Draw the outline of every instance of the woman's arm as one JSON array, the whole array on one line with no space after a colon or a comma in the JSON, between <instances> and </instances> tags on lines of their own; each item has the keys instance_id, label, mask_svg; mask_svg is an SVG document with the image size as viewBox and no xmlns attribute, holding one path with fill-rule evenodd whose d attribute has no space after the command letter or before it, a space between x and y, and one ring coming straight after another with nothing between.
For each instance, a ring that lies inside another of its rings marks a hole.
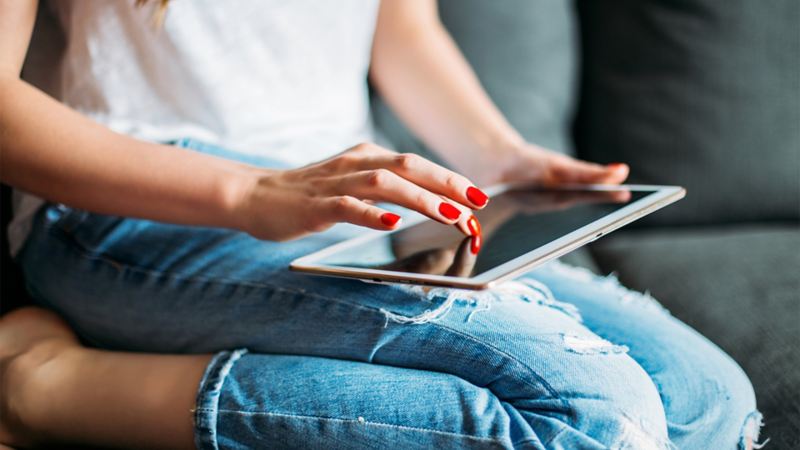
<instances>
[{"instance_id":1,"label":"woman's arm","mask_svg":"<svg viewBox=\"0 0 800 450\"><path fill-rule=\"evenodd\" d=\"M35 19L37 2L33 0L0 0L0 180L50 200L102 213L140 217L179 223L211 225L234 228L238 226L231 211L244 188L248 170L246 166L184 150L140 141L114 132L69 109L22 80L19 76Z\"/></svg>"},{"instance_id":2,"label":"woman's arm","mask_svg":"<svg viewBox=\"0 0 800 450\"><path fill-rule=\"evenodd\" d=\"M527 178L553 184L561 182L621 182L627 174L627 167L620 165L608 167L582 162L544 150L528 143L516 132L489 98L472 70L439 20L436 0L382 0L374 41L370 76L375 86L399 117L431 148L437 151L451 167L481 183L491 183L503 180Z\"/></svg>"},{"instance_id":3,"label":"woman's arm","mask_svg":"<svg viewBox=\"0 0 800 450\"><path fill-rule=\"evenodd\" d=\"M243 230L262 239L286 240L324 229L337 222L348 222L383 230L394 229L401 218L364 200L388 201L413 209L445 224L456 224L461 209L483 207L468 200L467 193L473 183L463 177L414 155L400 155L370 144L359 145L326 161L294 170L281 171L260 169L187 150L140 141L111 131L61 104L25 82L19 76L35 18L36 0L0 0L0 180L50 200L100 213L137 217L176 223L225 227Z\"/></svg>"}]
</instances>

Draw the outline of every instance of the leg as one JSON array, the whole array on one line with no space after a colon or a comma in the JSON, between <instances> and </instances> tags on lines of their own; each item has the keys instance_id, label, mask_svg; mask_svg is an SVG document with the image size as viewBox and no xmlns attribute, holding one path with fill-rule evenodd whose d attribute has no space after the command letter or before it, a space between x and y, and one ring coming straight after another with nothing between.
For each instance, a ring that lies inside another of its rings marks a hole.
<instances>
[{"instance_id":1,"label":"leg","mask_svg":"<svg viewBox=\"0 0 800 450\"><path fill-rule=\"evenodd\" d=\"M154 355L106 352L82 347L74 334L62 320L52 313L38 308L25 308L13 312L0 319L0 414L0 442L12 445L38 445L55 442L68 443L86 443L107 448L117 448L123 443L130 448L193 448L193 425L190 411L194 406L197 386L210 357L206 355Z\"/></svg>"},{"instance_id":2,"label":"leg","mask_svg":"<svg viewBox=\"0 0 800 450\"><path fill-rule=\"evenodd\" d=\"M486 389L479 388L451 375L322 358L223 352L212 359L208 356L153 355L109 352L83 348L63 322L53 314L35 307L14 312L0 321L0 375L2 379L0 442L25 446L64 442L109 447L148 448L193 448L196 441L198 448L250 448L266 446L285 448L506 448L514 446L512 430L525 420ZM196 440L192 434L192 408L195 412Z\"/></svg>"},{"instance_id":3,"label":"leg","mask_svg":"<svg viewBox=\"0 0 800 450\"><path fill-rule=\"evenodd\" d=\"M680 448L750 448L758 438L760 415L756 410L754 393L749 381L739 366L711 342L669 314L649 296L629 291L618 284L615 279L597 277L587 271L558 263L552 263L527 275L546 284L557 299L572 303L578 307L586 325L601 337L630 347L630 354L654 380L664 403L670 438Z\"/></svg>"},{"instance_id":4,"label":"leg","mask_svg":"<svg viewBox=\"0 0 800 450\"><path fill-rule=\"evenodd\" d=\"M223 230L199 229L95 216L58 216L58 211L48 210L38 216L36 227L20 258L35 297L61 311L88 341L105 347L164 352L211 352L226 348L246 347L258 353L303 355L352 360L450 374L493 393L519 421L510 422L513 442L537 448L576 446L584 448L631 445L640 448L664 448L668 442L662 402L648 374L618 346L599 338L574 317L569 306L547 300L536 287L514 282L490 293L492 309L476 314L475 303L489 304L471 292L435 290L426 294L407 288L382 286L296 274L286 270L289 260L335 240L330 233L286 244L260 242L241 234ZM574 345L593 347L595 352L574 352Z\"/></svg>"}]
</instances>

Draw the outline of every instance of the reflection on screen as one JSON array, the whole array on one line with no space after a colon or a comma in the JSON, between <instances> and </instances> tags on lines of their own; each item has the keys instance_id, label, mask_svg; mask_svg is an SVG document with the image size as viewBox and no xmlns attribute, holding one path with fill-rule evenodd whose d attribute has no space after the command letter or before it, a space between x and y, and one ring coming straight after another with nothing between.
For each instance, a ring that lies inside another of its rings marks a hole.
<instances>
[{"instance_id":1,"label":"reflection on screen","mask_svg":"<svg viewBox=\"0 0 800 450\"><path fill-rule=\"evenodd\" d=\"M600 191L547 191L526 189L509 191L493 197L488 206L475 214L483 227L478 250L474 238L466 237L454 227L427 221L340 251L321 260L321 264L454 276L475 276L551 242L579 228L589 224L631 203L654 193L654 191L630 191L622 190Z\"/></svg>"}]
</instances>

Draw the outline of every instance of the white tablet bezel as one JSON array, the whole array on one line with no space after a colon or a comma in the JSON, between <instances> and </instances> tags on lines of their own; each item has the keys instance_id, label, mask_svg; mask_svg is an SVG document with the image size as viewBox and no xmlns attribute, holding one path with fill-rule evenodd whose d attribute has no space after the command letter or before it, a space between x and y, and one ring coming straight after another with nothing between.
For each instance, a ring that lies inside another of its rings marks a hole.
<instances>
[{"instance_id":1,"label":"white tablet bezel","mask_svg":"<svg viewBox=\"0 0 800 450\"><path fill-rule=\"evenodd\" d=\"M478 290L491 288L498 283L510 279L530 270L543 263L563 255L595 240L629 223L655 211L684 197L686 192L684 188L676 186L640 185L585 185L581 186L567 186L561 189L568 190L608 191L615 190L642 191L654 191L653 194L633 202L612 213L573 231L551 242L530 251L474 277L459 277L401 272L355 267L335 266L320 264L319 260L343 249L375 239L385 238L386 233L382 232L371 233L341 242L292 261L290 265L291 270L320 275L361 279L368 282L409 284ZM490 196L498 194L518 186L511 184L503 184L485 190ZM408 223L389 233L394 233L429 219L423 218Z\"/></svg>"}]
</instances>

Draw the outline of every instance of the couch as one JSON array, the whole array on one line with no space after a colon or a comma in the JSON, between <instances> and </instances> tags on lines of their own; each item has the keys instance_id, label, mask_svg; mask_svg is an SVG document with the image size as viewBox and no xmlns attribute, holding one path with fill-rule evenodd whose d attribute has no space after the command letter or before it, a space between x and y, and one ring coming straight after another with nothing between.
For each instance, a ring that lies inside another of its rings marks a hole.
<instances>
[{"instance_id":1,"label":"couch","mask_svg":"<svg viewBox=\"0 0 800 450\"><path fill-rule=\"evenodd\" d=\"M800 107L800 3L796 0L579 0L575 3L559 0L440 0L441 18L477 72L487 90L515 126L530 141L595 162L626 162L632 167L630 182L683 185L688 189L687 198L564 259L605 274L615 272L626 286L651 293L673 314L718 344L741 365L752 380L765 424L761 437L771 439L769 448L800 449ZM376 98L375 119L387 142L396 148L431 155Z\"/></svg>"},{"instance_id":2,"label":"couch","mask_svg":"<svg viewBox=\"0 0 800 450\"><path fill-rule=\"evenodd\" d=\"M800 169L800 3L796 0L584 0L440 0L441 17L497 104L527 139L549 148L599 162L626 161L632 168L631 182L684 185L689 197L564 259L602 273L616 272L626 286L651 293L672 313L717 343L743 367L753 382L765 423L762 436L771 438L770 448L800 448ZM430 155L400 124L378 97L374 99L375 122L386 145ZM25 300L19 274L9 259L3 230L1 307L7 311ZM9 218L8 189L3 187L2 210L3 229Z\"/></svg>"}]
</instances>

